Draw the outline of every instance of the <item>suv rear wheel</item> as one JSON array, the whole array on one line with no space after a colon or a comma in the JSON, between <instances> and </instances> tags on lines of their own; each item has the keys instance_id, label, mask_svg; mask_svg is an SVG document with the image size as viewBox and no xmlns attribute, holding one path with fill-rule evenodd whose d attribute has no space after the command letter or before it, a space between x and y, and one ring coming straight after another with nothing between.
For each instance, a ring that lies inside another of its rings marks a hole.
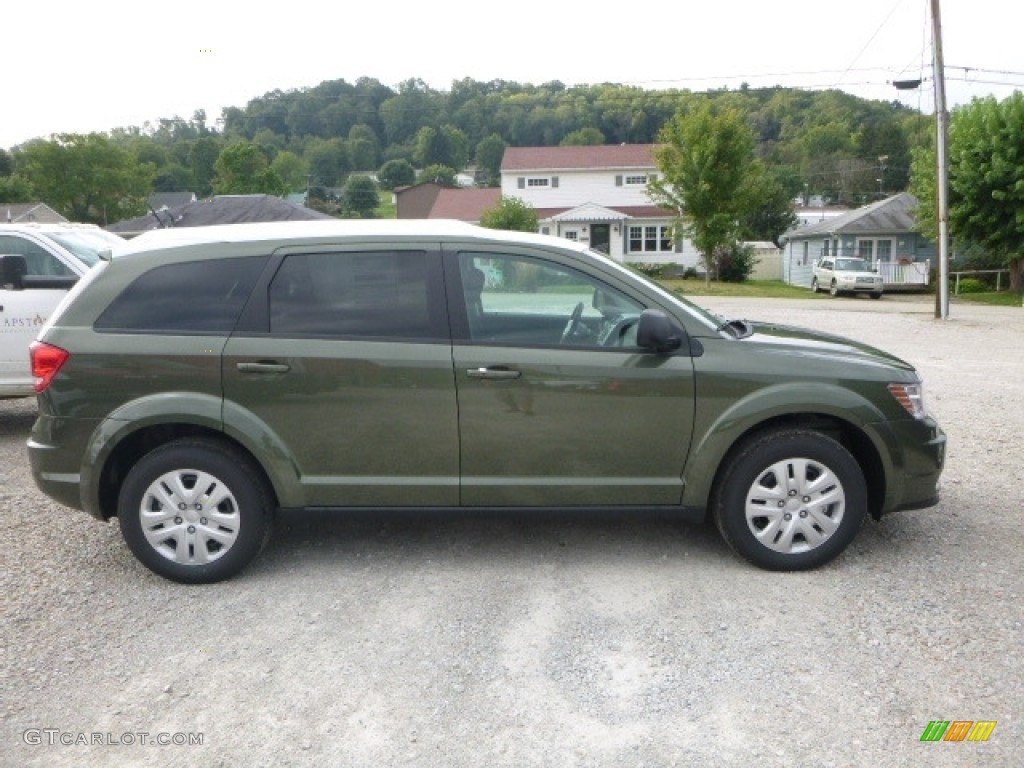
<instances>
[{"instance_id":1,"label":"suv rear wheel","mask_svg":"<svg viewBox=\"0 0 1024 768\"><path fill-rule=\"evenodd\" d=\"M131 469L120 491L118 513L122 535L134 555L151 570L168 579L185 583L208 583L226 579L238 573L257 555L268 535L273 503L262 477L248 458L226 444L204 439L185 439L171 442L148 453Z\"/></svg>"},{"instance_id":2,"label":"suv rear wheel","mask_svg":"<svg viewBox=\"0 0 1024 768\"><path fill-rule=\"evenodd\" d=\"M867 506L865 481L859 465L850 453L832 438L814 431L793 429L769 432L749 440L729 459L718 484L712 513L723 537L735 552L756 565L771 570L802 570L822 565L840 554L853 539L865 519Z\"/></svg>"}]
</instances>

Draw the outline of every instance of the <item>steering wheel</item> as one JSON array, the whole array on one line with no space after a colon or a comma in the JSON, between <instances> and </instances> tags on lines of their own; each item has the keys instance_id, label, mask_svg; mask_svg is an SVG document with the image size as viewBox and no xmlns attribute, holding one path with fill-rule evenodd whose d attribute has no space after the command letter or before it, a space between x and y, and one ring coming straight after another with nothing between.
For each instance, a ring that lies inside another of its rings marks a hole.
<instances>
[{"instance_id":1,"label":"steering wheel","mask_svg":"<svg viewBox=\"0 0 1024 768\"><path fill-rule=\"evenodd\" d=\"M574 308L563 332L560 342L563 344L570 340L577 332L584 309L584 302L579 302Z\"/></svg>"}]
</instances>

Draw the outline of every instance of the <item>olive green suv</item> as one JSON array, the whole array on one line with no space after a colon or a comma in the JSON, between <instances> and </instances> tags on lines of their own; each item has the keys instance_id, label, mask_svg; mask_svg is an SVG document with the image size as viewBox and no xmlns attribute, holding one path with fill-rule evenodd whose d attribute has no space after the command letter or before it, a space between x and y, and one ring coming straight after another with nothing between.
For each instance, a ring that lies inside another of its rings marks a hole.
<instances>
[{"instance_id":1,"label":"olive green suv","mask_svg":"<svg viewBox=\"0 0 1024 768\"><path fill-rule=\"evenodd\" d=\"M669 511L688 521L712 517L731 548L755 565L774 570L807 569L830 561L850 543L866 516L934 505L946 437L923 406L921 381L912 366L882 352L836 336L719 317L690 304L603 255L569 240L434 221L350 222L326 221L161 230L133 239L83 277L42 330L30 350L39 411L28 445L35 481L51 498L104 520L117 516L129 549L152 571L179 582L211 582L235 575L259 553L275 513L293 510L499 509Z\"/></svg>"}]
</instances>

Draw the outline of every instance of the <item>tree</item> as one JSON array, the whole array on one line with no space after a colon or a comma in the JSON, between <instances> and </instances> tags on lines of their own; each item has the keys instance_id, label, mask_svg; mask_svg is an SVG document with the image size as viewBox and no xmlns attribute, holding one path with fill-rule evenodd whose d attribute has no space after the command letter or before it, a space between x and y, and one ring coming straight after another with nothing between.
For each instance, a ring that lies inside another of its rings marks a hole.
<instances>
[{"instance_id":1,"label":"tree","mask_svg":"<svg viewBox=\"0 0 1024 768\"><path fill-rule=\"evenodd\" d=\"M377 186L371 178L363 175L353 175L347 181L344 188L343 215L348 218L373 218L375 209L380 206L380 201Z\"/></svg>"},{"instance_id":2,"label":"tree","mask_svg":"<svg viewBox=\"0 0 1024 768\"><path fill-rule=\"evenodd\" d=\"M507 144L498 133L492 133L477 144L475 152L476 164L485 171L488 186L498 186L500 182L500 167Z\"/></svg>"},{"instance_id":3,"label":"tree","mask_svg":"<svg viewBox=\"0 0 1024 768\"><path fill-rule=\"evenodd\" d=\"M560 143L561 146L574 146L603 145L606 139L599 129L592 127L585 127L574 131L565 136Z\"/></svg>"},{"instance_id":4,"label":"tree","mask_svg":"<svg viewBox=\"0 0 1024 768\"><path fill-rule=\"evenodd\" d=\"M439 129L428 126L421 128L416 137L416 148L414 159L420 166L437 165L443 165L458 169L464 167L469 158L468 141L464 133L454 126L447 125Z\"/></svg>"},{"instance_id":5,"label":"tree","mask_svg":"<svg viewBox=\"0 0 1024 768\"><path fill-rule=\"evenodd\" d=\"M270 166L275 173L281 178L286 190L290 192L296 192L305 188L307 183L308 166L305 161L293 152L285 149L277 154Z\"/></svg>"},{"instance_id":6,"label":"tree","mask_svg":"<svg viewBox=\"0 0 1024 768\"><path fill-rule=\"evenodd\" d=\"M538 216L534 208L519 198L508 196L503 196L497 205L484 211L481 217L480 225L487 228L528 232L538 232Z\"/></svg>"},{"instance_id":7,"label":"tree","mask_svg":"<svg viewBox=\"0 0 1024 768\"><path fill-rule=\"evenodd\" d=\"M442 165L430 165L425 168L417 175L417 183L432 182L441 186L454 188L458 186L455 178L457 172L454 168Z\"/></svg>"},{"instance_id":8,"label":"tree","mask_svg":"<svg viewBox=\"0 0 1024 768\"><path fill-rule=\"evenodd\" d=\"M141 214L146 210L146 199L151 192L154 170L152 164L139 164L130 152L118 146L102 133L84 134L57 134L50 140L35 140L22 149L19 159L19 172L31 185L36 196L73 221L107 224Z\"/></svg>"},{"instance_id":9,"label":"tree","mask_svg":"<svg viewBox=\"0 0 1024 768\"><path fill-rule=\"evenodd\" d=\"M336 186L348 173L350 169L348 154L344 141L340 139L315 140L308 145L304 156L309 165L316 184L331 187Z\"/></svg>"},{"instance_id":10,"label":"tree","mask_svg":"<svg viewBox=\"0 0 1024 768\"><path fill-rule=\"evenodd\" d=\"M738 242L740 231L740 220L753 210L756 186L762 175L753 158L754 133L737 110L729 108L716 114L711 103L706 101L694 108L681 110L662 130L660 140L663 146L656 151L656 162L663 175L649 184L652 200L677 212L675 235L677 239L684 235L690 237L701 255L708 281L716 266L716 256Z\"/></svg>"},{"instance_id":11,"label":"tree","mask_svg":"<svg viewBox=\"0 0 1024 768\"><path fill-rule=\"evenodd\" d=\"M216 162L222 148L222 142L214 137L204 136L191 143L188 150L188 163L191 170L195 185L194 192L202 198L212 193Z\"/></svg>"},{"instance_id":12,"label":"tree","mask_svg":"<svg viewBox=\"0 0 1024 768\"><path fill-rule=\"evenodd\" d=\"M238 141L223 149L215 164L216 176L214 180L214 191L218 194L248 194L261 193L279 196L285 194L285 186L283 180L270 166L264 150L252 142Z\"/></svg>"},{"instance_id":13,"label":"tree","mask_svg":"<svg viewBox=\"0 0 1024 768\"><path fill-rule=\"evenodd\" d=\"M415 179L415 170L411 163L402 159L395 159L387 162L380 168L377 175L380 186L385 189L393 189L397 187L410 185L414 183Z\"/></svg>"},{"instance_id":14,"label":"tree","mask_svg":"<svg viewBox=\"0 0 1024 768\"><path fill-rule=\"evenodd\" d=\"M1010 269L1011 289L1024 292L1024 162L1022 158L1024 143L1024 93L1018 92L1000 102L991 97L976 100L955 110L950 118L948 179L949 185L949 232L952 241L963 251L978 246L1001 260ZM913 157L911 190L919 200L918 220L921 233L937 239L936 164L934 150L916 150Z\"/></svg>"},{"instance_id":15,"label":"tree","mask_svg":"<svg viewBox=\"0 0 1024 768\"><path fill-rule=\"evenodd\" d=\"M31 202L33 197L33 192L31 184L23 177L17 174L13 174L9 176L4 176L0 175L0 203L10 203Z\"/></svg>"},{"instance_id":16,"label":"tree","mask_svg":"<svg viewBox=\"0 0 1024 768\"><path fill-rule=\"evenodd\" d=\"M770 241L778 245L783 234L795 226L798 220L794 208L793 201L798 190L798 181L785 179L777 172L770 171L756 162L754 168L761 167L764 172L760 180L750 180L753 198L748 209L739 219L739 237L744 240L759 240Z\"/></svg>"}]
</instances>

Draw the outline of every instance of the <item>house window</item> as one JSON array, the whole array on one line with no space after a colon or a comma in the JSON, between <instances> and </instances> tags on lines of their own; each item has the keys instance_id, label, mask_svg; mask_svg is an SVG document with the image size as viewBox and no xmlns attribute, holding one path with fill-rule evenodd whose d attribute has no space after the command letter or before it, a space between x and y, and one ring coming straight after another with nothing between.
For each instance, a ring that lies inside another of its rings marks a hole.
<instances>
[{"instance_id":1,"label":"house window","mask_svg":"<svg viewBox=\"0 0 1024 768\"><path fill-rule=\"evenodd\" d=\"M673 247L670 227L660 227L660 251L671 251Z\"/></svg>"},{"instance_id":2,"label":"house window","mask_svg":"<svg viewBox=\"0 0 1024 768\"><path fill-rule=\"evenodd\" d=\"M827 238L824 242L823 250L822 253L823 257L827 257L830 255L829 250L830 242Z\"/></svg>"},{"instance_id":3,"label":"house window","mask_svg":"<svg viewBox=\"0 0 1024 768\"><path fill-rule=\"evenodd\" d=\"M878 248L877 257L879 261L887 262L891 261L892 251L892 240L878 240Z\"/></svg>"},{"instance_id":4,"label":"house window","mask_svg":"<svg viewBox=\"0 0 1024 768\"><path fill-rule=\"evenodd\" d=\"M647 175L631 175L633 176L626 175L624 181L626 186L641 186L647 184Z\"/></svg>"},{"instance_id":5,"label":"house window","mask_svg":"<svg viewBox=\"0 0 1024 768\"><path fill-rule=\"evenodd\" d=\"M550 178L527 178L527 187L532 188L542 188L550 186Z\"/></svg>"},{"instance_id":6,"label":"house window","mask_svg":"<svg viewBox=\"0 0 1024 768\"><path fill-rule=\"evenodd\" d=\"M668 252L672 251L671 228L666 225L650 225L646 226L629 226L628 231L630 252Z\"/></svg>"},{"instance_id":7,"label":"house window","mask_svg":"<svg viewBox=\"0 0 1024 768\"><path fill-rule=\"evenodd\" d=\"M858 242L858 256L868 262L872 261L874 241L870 240L862 240Z\"/></svg>"},{"instance_id":8,"label":"house window","mask_svg":"<svg viewBox=\"0 0 1024 768\"><path fill-rule=\"evenodd\" d=\"M569 231L564 232L564 238L572 241L577 241L579 233L574 230Z\"/></svg>"}]
</instances>

